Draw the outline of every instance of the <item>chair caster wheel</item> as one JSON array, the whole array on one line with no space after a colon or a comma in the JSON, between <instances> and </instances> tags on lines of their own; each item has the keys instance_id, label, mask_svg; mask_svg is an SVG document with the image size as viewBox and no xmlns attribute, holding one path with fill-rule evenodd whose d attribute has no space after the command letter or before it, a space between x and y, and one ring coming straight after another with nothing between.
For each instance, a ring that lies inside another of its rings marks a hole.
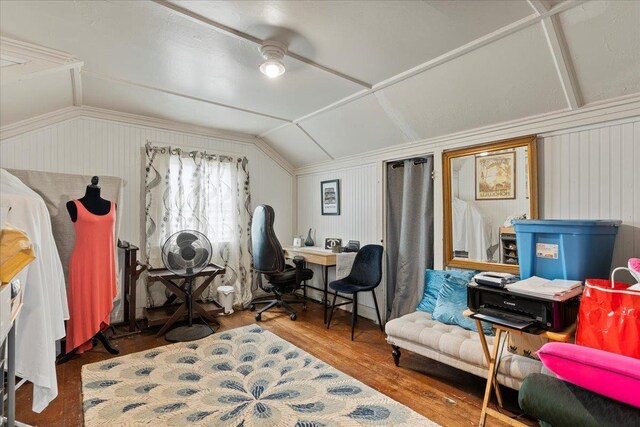
<instances>
[{"instance_id":1,"label":"chair caster wheel","mask_svg":"<svg viewBox=\"0 0 640 427\"><path fill-rule=\"evenodd\" d=\"M259 313L255 315L255 320L257 321L261 321L261 314Z\"/></svg>"},{"instance_id":2,"label":"chair caster wheel","mask_svg":"<svg viewBox=\"0 0 640 427\"><path fill-rule=\"evenodd\" d=\"M290 318L293 322L294 321L297 319L297 315L295 313L291 313L293 314L290 314Z\"/></svg>"},{"instance_id":3,"label":"chair caster wheel","mask_svg":"<svg viewBox=\"0 0 640 427\"><path fill-rule=\"evenodd\" d=\"M307 307L306 303L305 305L304 303L302 306L302 309L306 311Z\"/></svg>"},{"instance_id":4,"label":"chair caster wheel","mask_svg":"<svg viewBox=\"0 0 640 427\"><path fill-rule=\"evenodd\" d=\"M253 310L254 312L256 308L255 304L251 304L249 307L249 310L253 312Z\"/></svg>"}]
</instances>

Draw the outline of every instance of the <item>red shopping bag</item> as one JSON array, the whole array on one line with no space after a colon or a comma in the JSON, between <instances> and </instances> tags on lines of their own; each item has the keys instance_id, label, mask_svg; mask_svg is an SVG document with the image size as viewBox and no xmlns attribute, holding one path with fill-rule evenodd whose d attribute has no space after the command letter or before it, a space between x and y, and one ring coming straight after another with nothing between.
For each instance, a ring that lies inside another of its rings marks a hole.
<instances>
[{"instance_id":1,"label":"red shopping bag","mask_svg":"<svg viewBox=\"0 0 640 427\"><path fill-rule=\"evenodd\" d=\"M576 338L576 344L587 346L640 359L640 291L628 290L631 285L611 280L587 279L579 310Z\"/></svg>"}]
</instances>

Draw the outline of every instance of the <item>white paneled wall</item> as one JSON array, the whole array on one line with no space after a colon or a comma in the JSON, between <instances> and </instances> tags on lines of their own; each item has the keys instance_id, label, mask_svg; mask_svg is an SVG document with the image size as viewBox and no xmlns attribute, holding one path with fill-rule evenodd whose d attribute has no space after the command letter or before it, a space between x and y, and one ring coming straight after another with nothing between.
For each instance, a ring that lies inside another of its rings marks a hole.
<instances>
[{"instance_id":1,"label":"white paneled wall","mask_svg":"<svg viewBox=\"0 0 640 427\"><path fill-rule=\"evenodd\" d=\"M376 225L376 212L375 208L378 198L380 180L375 163L363 166L332 172L302 176L298 177L297 195L300 202L298 213L298 233L305 237L309 228L313 228L313 235L317 245L324 244L324 238L335 237L342 238L344 244L348 240L360 240L361 244L374 243L379 241ZM321 204L320 189L322 181L340 179L341 215L321 215Z\"/></svg>"},{"instance_id":2,"label":"white paneled wall","mask_svg":"<svg viewBox=\"0 0 640 427\"><path fill-rule=\"evenodd\" d=\"M124 191L122 224L119 238L135 243L140 243L141 202L143 181L144 156L143 147L147 141L160 145L164 144L205 149L209 151L245 155L249 160L252 197L253 204L266 203L272 204L279 215L277 231L280 238L289 240L291 235L292 211L291 205L293 186L292 176L285 171L253 145L219 140L212 138L155 129L154 128L90 118L77 118L3 141L0 147L0 167L92 175L109 175L121 177L127 182Z\"/></svg>"},{"instance_id":3,"label":"white paneled wall","mask_svg":"<svg viewBox=\"0 0 640 427\"><path fill-rule=\"evenodd\" d=\"M357 167L315 174L299 176L297 180L297 193L298 207L297 216L298 234L305 238L309 229L313 229L312 235L317 246L324 246L324 239L331 237L342 238L344 246L348 240L359 240L362 246L366 244L379 243L382 238L382 210L378 207L382 206L381 171L376 164L368 164ZM341 216L321 215L320 181L340 179L341 207ZM373 300L370 293L359 296L360 308L359 314L374 319L375 315ZM313 282L315 286L322 287L322 270L318 267L313 267L315 272ZM384 307L384 286L380 286L376 293L380 307ZM335 268L329 268L329 281L335 280Z\"/></svg>"},{"instance_id":4,"label":"white paneled wall","mask_svg":"<svg viewBox=\"0 0 640 427\"><path fill-rule=\"evenodd\" d=\"M640 257L640 118L612 124L603 124L546 135L540 138L542 142L542 155L540 167L543 171L541 216L550 219L618 219L624 221L616 240L613 262L613 266L625 266L629 257Z\"/></svg>"},{"instance_id":5,"label":"white paneled wall","mask_svg":"<svg viewBox=\"0 0 640 427\"><path fill-rule=\"evenodd\" d=\"M76 118L2 141L0 148L0 167L92 175L109 175L121 177L126 181L121 209L122 217L119 238L140 245L143 213L141 206L144 181L144 158L143 147L148 140L154 143L205 149L213 153L226 153L245 156L249 159L252 205L264 203L272 205L278 214L276 232L282 241L290 241L292 234L292 206L294 182L292 176L252 144L230 142L211 138L92 118ZM144 302L143 287L138 285L138 301Z\"/></svg>"},{"instance_id":6,"label":"white paneled wall","mask_svg":"<svg viewBox=\"0 0 640 427\"><path fill-rule=\"evenodd\" d=\"M539 136L540 213L543 219L621 219L623 224L619 231L614 252L613 266L623 266L631 256L640 257L640 118L636 118L543 134ZM383 212L381 165L368 159L366 165L297 176L297 205L298 233L303 234L310 226L316 230L317 243L327 237L340 237L344 239L359 239L363 243L378 242L383 236L382 216ZM330 217L320 215L320 180L341 179L343 215ZM443 230L441 224L442 196L436 187L434 203L436 225L434 231L435 268L442 268L442 258L437 252L442 250ZM434 149L436 186L441 185L440 153L448 147ZM372 319L376 316L365 308L361 313ZM372 308L372 301L366 299L362 304ZM319 270L313 280L320 281ZM458 141L452 141L450 146L456 146Z\"/></svg>"}]
</instances>

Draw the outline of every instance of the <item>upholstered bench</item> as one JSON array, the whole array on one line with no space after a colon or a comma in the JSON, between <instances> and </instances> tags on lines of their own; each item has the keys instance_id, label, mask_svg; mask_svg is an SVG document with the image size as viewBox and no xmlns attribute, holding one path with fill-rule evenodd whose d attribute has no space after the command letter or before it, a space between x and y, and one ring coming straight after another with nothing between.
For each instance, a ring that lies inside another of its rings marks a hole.
<instances>
[{"instance_id":1,"label":"upholstered bench","mask_svg":"<svg viewBox=\"0 0 640 427\"><path fill-rule=\"evenodd\" d=\"M387 341L392 347L392 353L397 367L400 357L400 349L405 349L486 379L488 368L477 332L464 329L456 325L448 325L431 319L431 314L423 311L417 311L387 322L385 330L387 335ZM512 354L507 351L506 344L502 354L497 377L499 383L511 388L518 390L526 376L532 373L549 373L540 361L523 356ZM489 347L493 346L493 337L487 337Z\"/></svg>"}]
</instances>

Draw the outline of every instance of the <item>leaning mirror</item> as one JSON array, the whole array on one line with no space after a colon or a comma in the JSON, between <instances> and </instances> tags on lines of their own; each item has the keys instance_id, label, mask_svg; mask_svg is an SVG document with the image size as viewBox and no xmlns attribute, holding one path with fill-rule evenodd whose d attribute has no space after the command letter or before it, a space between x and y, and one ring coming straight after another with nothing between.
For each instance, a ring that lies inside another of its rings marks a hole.
<instances>
[{"instance_id":1,"label":"leaning mirror","mask_svg":"<svg viewBox=\"0 0 640 427\"><path fill-rule=\"evenodd\" d=\"M518 251L513 228L509 220L519 218L538 219L538 199L536 137L530 136L484 145L443 152L444 214L445 232L444 236L445 264L449 267L507 272L518 274Z\"/></svg>"}]
</instances>

